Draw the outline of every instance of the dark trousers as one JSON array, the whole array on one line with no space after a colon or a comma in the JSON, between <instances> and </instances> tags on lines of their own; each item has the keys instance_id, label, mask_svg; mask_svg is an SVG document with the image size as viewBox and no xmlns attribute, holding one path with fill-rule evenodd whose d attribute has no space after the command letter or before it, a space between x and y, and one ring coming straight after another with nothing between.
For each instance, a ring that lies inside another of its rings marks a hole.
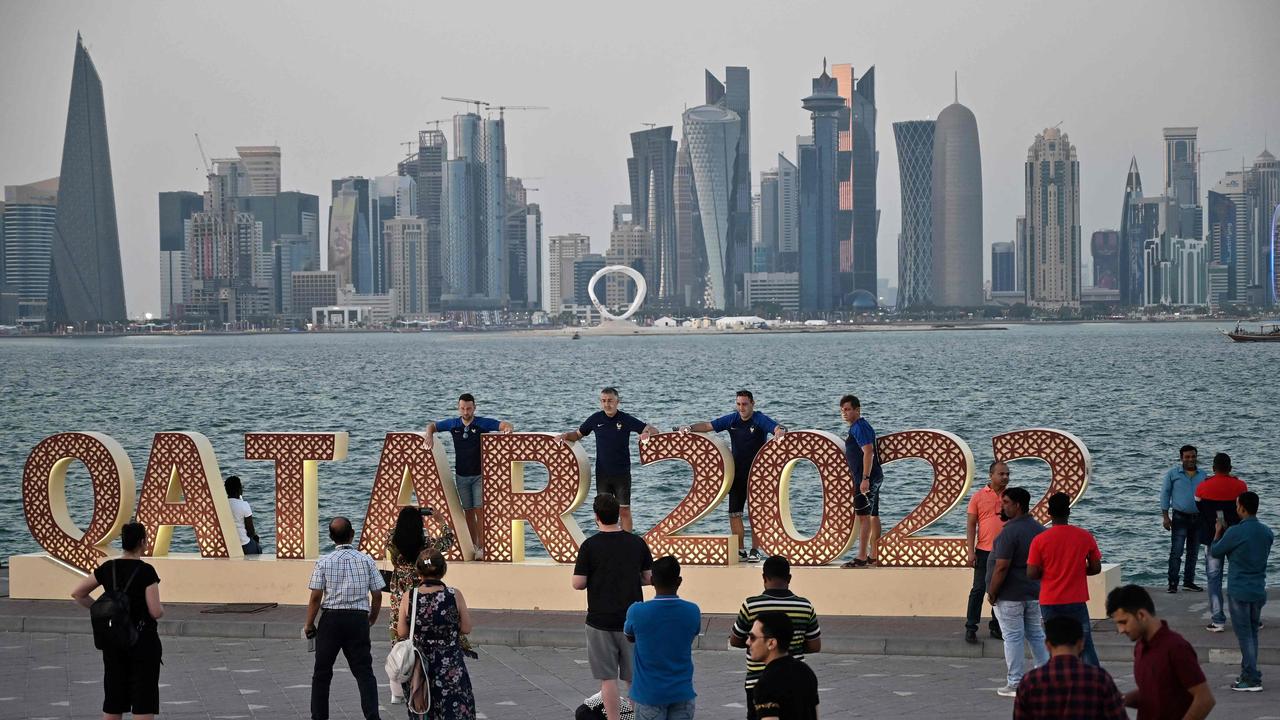
<instances>
[{"instance_id":1,"label":"dark trousers","mask_svg":"<svg viewBox=\"0 0 1280 720\"><path fill-rule=\"evenodd\" d=\"M758 716L755 710L753 694L753 689L749 688L745 690L746 696L746 700L747 720L758 720Z\"/></svg>"},{"instance_id":2,"label":"dark trousers","mask_svg":"<svg viewBox=\"0 0 1280 720\"><path fill-rule=\"evenodd\" d=\"M1081 656L1082 663L1096 667L1101 667L1092 638L1091 620L1088 612L1087 603L1058 604L1041 604L1041 610L1042 620L1047 621L1056 617L1069 617L1078 621L1081 625L1085 644Z\"/></svg>"},{"instance_id":3,"label":"dark trousers","mask_svg":"<svg viewBox=\"0 0 1280 720\"><path fill-rule=\"evenodd\" d=\"M1193 584L1195 577L1195 571L1199 546L1199 514L1185 513L1173 509L1171 516L1171 544L1168 568L1168 585L1177 585L1179 570L1182 569L1184 584ZM1185 566L1183 560L1185 548Z\"/></svg>"},{"instance_id":4,"label":"dark trousers","mask_svg":"<svg viewBox=\"0 0 1280 720\"><path fill-rule=\"evenodd\" d=\"M341 650L358 687L362 711L366 720L379 720L377 684L372 668L369 617L368 612L357 610L328 610L323 612L317 627L315 659L311 690L311 713L313 720L329 720L329 697L334 663Z\"/></svg>"},{"instance_id":5,"label":"dark trousers","mask_svg":"<svg viewBox=\"0 0 1280 720\"><path fill-rule=\"evenodd\" d=\"M976 560L974 569L972 586L969 594L965 626L967 630L977 631L983 602L986 592L986 571L990 551L977 549L975 553ZM999 626L995 618L993 610L988 623L989 630L997 630Z\"/></svg>"}]
</instances>

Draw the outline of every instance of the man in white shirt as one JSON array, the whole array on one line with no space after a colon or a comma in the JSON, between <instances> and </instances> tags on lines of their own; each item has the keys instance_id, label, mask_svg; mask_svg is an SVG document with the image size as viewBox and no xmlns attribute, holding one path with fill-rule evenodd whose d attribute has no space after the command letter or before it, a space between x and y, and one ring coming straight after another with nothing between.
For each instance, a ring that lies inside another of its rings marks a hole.
<instances>
[{"instance_id":1,"label":"man in white shirt","mask_svg":"<svg viewBox=\"0 0 1280 720\"><path fill-rule=\"evenodd\" d=\"M241 479L237 476L233 475L226 478L224 485L229 504L236 527L244 555L256 555L261 554L260 540L254 528L251 506L241 496L243 491Z\"/></svg>"}]
</instances>

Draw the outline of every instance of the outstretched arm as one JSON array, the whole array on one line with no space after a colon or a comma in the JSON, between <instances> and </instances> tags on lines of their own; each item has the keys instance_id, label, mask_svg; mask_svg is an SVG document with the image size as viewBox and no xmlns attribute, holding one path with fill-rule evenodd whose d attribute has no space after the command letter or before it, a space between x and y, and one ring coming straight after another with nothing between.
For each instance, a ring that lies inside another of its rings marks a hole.
<instances>
[{"instance_id":1,"label":"outstretched arm","mask_svg":"<svg viewBox=\"0 0 1280 720\"><path fill-rule=\"evenodd\" d=\"M504 420L499 422L499 431L503 433L510 433L514 431L514 427L512 423Z\"/></svg>"},{"instance_id":2,"label":"outstretched arm","mask_svg":"<svg viewBox=\"0 0 1280 720\"><path fill-rule=\"evenodd\" d=\"M698 422L680 428L680 432L713 432L714 428L710 422Z\"/></svg>"}]
</instances>

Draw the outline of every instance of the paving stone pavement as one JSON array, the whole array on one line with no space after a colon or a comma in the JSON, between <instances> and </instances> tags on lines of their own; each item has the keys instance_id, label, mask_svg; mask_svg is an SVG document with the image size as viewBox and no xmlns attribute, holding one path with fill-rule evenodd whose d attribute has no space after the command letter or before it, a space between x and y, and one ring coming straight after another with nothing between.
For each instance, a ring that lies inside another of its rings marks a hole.
<instances>
[{"instance_id":1,"label":"paving stone pavement","mask_svg":"<svg viewBox=\"0 0 1280 720\"><path fill-rule=\"evenodd\" d=\"M235 720L255 718L308 718L311 657L298 640L189 638L164 638L165 662L161 675L162 718ZM886 718L944 716L955 719L1009 717L1012 701L993 694L1005 680L1002 660L821 654L809 658L820 680L823 718ZM100 718L101 662L88 634L0 633L0 718ZM491 720L572 718L572 709L599 686L590 678L583 649L482 646L479 661L468 661L480 718ZM739 652L697 651L695 655L698 718L745 718L742 689L743 659ZM1237 667L1208 663L1203 666L1220 704L1212 715L1240 720L1280 717L1275 698L1280 689L1280 667L1263 667L1263 675L1276 683L1276 691L1246 694L1227 691ZM361 718L355 685L339 658L332 689L331 718ZM1112 663L1108 665L1122 691L1132 688L1131 664ZM403 707L384 704L381 714L389 720L406 716ZM386 648L375 644L375 667Z\"/></svg>"}]
</instances>

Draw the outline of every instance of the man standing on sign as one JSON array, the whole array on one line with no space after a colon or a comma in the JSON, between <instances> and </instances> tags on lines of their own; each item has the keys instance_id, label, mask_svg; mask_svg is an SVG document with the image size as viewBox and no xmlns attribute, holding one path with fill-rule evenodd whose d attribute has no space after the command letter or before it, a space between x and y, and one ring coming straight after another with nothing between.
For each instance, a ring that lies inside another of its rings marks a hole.
<instances>
[{"instance_id":1,"label":"man standing on sign","mask_svg":"<svg viewBox=\"0 0 1280 720\"><path fill-rule=\"evenodd\" d=\"M475 399L469 392L459 395L458 405L459 417L428 423L425 430L427 448L432 448L435 432L448 432L452 435L456 457L455 482L460 503L465 513L466 521L474 550L474 560L483 560L483 505L481 463L481 433L496 432L510 433L514 429L512 423L475 415Z\"/></svg>"},{"instance_id":2,"label":"man standing on sign","mask_svg":"<svg viewBox=\"0 0 1280 720\"><path fill-rule=\"evenodd\" d=\"M874 552L881 534L879 514L879 497L883 474L876 446L875 431L867 420L861 416L860 400L854 395L844 395L839 402L843 420L851 424L845 442L845 456L855 485L854 513L861 518L860 545L856 558L843 564L843 568L855 568L873 566L878 562Z\"/></svg>"},{"instance_id":3,"label":"man standing on sign","mask_svg":"<svg viewBox=\"0 0 1280 720\"><path fill-rule=\"evenodd\" d=\"M620 505L621 529L630 532L633 528L631 512L630 434L638 432L641 441L647 441L650 436L660 433L656 428L641 421L619 409L619 394L614 386L602 388L600 395L601 410L588 417L577 430L565 432L559 437L562 442L575 442L594 432L596 436L597 449L595 470L597 494L610 494L616 497Z\"/></svg>"},{"instance_id":4,"label":"man standing on sign","mask_svg":"<svg viewBox=\"0 0 1280 720\"><path fill-rule=\"evenodd\" d=\"M679 428L681 432L729 432L734 466L734 477L729 496L729 521L731 532L737 536L740 559L749 562L759 562L763 559L757 548L756 538L753 533L749 554L744 548L745 529L743 517L747 495L750 468L755 456L767 441L770 434L778 438L786 432L785 428L763 413L754 411L754 398L752 392L744 389L737 392L735 404L736 412L725 415L710 422L701 422Z\"/></svg>"}]
</instances>

